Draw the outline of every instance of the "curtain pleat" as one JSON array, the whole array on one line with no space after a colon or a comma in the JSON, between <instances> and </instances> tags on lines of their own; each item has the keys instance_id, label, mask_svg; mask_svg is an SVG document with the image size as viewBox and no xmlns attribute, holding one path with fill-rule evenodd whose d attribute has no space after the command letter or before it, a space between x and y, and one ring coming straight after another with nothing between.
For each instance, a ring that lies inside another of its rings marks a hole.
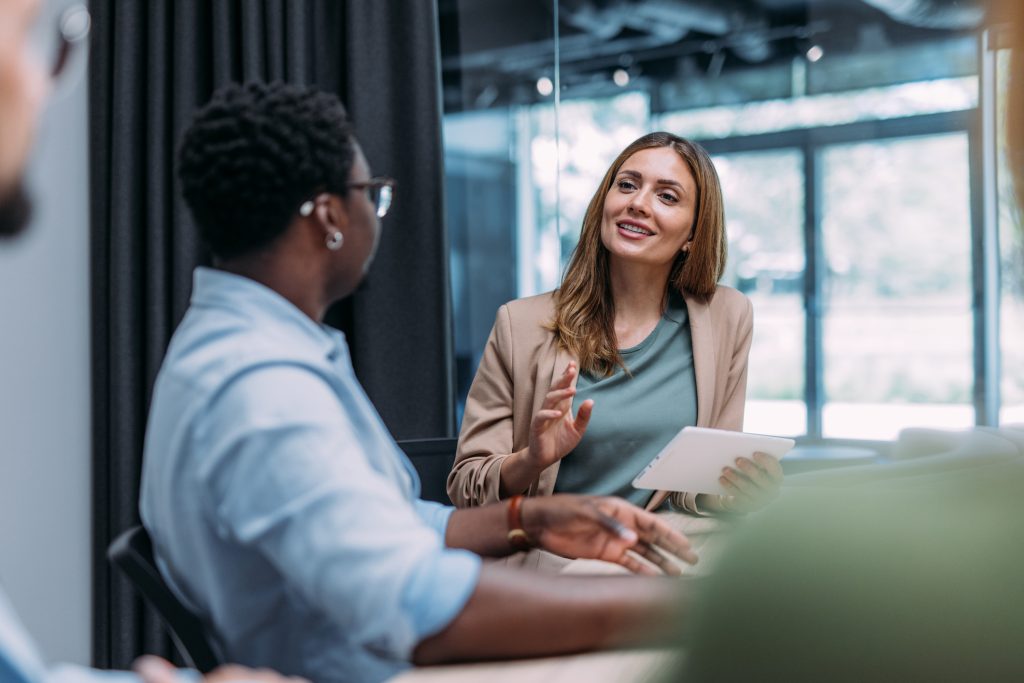
<instances>
[{"instance_id":1,"label":"curtain pleat","mask_svg":"<svg viewBox=\"0 0 1024 683\"><path fill-rule=\"evenodd\" d=\"M373 173L396 177L395 204L385 220L379 250L363 287L329 316L348 335L358 377L396 439L450 436L454 432L452 326L448 269L448 243L444 225L439 53L435 2L360 3L352 2L347 2L342 35L346 102Z\"/></svg>"},{"instance_id":2,"label":"curtain pleat","mask_svg":"<svg viewBox=\"0 0 1024 683\"><path fill-rule=\"evenodd\" d=\"M393 213L384 221L384 237L366 288L331 312L330 322L347 332L357 373L393 433L399 438L451 436L453 430L450 316L446 240L441 199L443 173L440 131L438 48L433 2L414 1L390 3L324 0L93 0L90 69L90 143L93 411L93 556L94 664L100 667L126 668L140 653L171 654L170 643L157 618L106 560L106 548L118 533L138 523L138 497L145 424L151 391L170 336L187 308L193 268L208 261L180 194L173 167L177 144L193 113L217 87L230 81L277 80L314 85L339 95L356 123L357 133L376 172L395 176L399 181Z\"/></svg>"}]
</instances>

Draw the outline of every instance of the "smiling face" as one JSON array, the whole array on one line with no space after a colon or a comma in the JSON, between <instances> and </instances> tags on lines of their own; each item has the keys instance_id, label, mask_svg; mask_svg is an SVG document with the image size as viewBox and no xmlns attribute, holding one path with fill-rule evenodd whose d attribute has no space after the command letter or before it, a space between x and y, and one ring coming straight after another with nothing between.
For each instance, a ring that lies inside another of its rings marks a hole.
<instances>
[{"instance_id":1,"label":"smiling face","mask_svg":"<svg viewBox=\"0 0 1024 683\"><path fill-rule=\"evenodd\" d=\"M608 251L613 264L616 260L645 264L661 268L670 268L681 252L690 248L696 211L697 185L686 161L671 147L653 147L638 151L626 159L618 170L604 200L601 228L601 242Z\"/></svg>"}]
</instances>

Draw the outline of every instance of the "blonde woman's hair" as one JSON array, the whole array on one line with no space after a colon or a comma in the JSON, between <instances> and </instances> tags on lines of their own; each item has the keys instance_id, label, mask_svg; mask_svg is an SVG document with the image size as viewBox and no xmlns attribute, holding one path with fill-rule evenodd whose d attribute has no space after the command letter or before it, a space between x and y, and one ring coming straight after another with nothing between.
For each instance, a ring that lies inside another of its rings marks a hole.
<instances>
[{"instance_id":1,"label":"blonde woman's hair","mask_svg":"<svg viewBox=\"0 0 1024 683\"><path fill-rule=\"evenodd\" d=\"M614 330L615 311L611 293L608 252L601 240L601 227L605 199L623 163L634 154L645 149L671 147L687 165L695 181L697 193L691 246L688 253L681 252L672 267L666 287L708 299L714 292L725 267L727 250L723 200L718 175L707 152L697 144L667 132L654 132L639 138L624 149L610 166L590 202L584 218L579 241L573 251L555 300L555 314L550 326L560 345L578 358L581 370L606 377L618 366L625 367L617 346Z\"/></svg>"}]
</instances>

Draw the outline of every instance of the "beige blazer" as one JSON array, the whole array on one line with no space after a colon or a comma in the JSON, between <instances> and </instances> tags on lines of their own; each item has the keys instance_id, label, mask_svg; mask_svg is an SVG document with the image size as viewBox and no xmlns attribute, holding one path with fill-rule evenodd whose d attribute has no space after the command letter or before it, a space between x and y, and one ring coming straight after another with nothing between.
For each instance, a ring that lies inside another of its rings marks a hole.
<instances>
[{"instance_id":1,"label":"beige blazer","mask_svg":"<svg viewBox=\"0 0 1024 683\"><path fill-rule=\"evenodd\" d=\"M500 307L467 399L453 470L448 477L447 490L455 506L466 507L499 501L501 461L528 446L530 423L554 379L563 373L572 356L557 344L553 333L544 327L554 314L552 292L511 302ZM750 299L734 289L720 285L709 300L685 294L692 340L697 397L697 426L741 431L743 422L748 357L752 339L753 315ZM559 463L546 468L527 490L527 495L550 495L554 490ZM696 512L693 494L679 494L672 500L683 509ZM657 492L647 507L657 507L670 493Z\"/></svg>"}]
</instances>

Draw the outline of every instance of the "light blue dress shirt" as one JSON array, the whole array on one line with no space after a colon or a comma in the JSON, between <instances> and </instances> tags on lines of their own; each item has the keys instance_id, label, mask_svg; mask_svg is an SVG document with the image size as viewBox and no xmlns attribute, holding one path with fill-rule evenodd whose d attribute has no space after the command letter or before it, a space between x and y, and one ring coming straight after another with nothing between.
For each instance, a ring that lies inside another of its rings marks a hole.
<instances>
[{"instance_id":1,"label":"light blue dress shirt","mask_svg":"<svg viewBox=\"0 0 1024 683\"><path fill-rule=\"evenodd\" d=\"M443 538L452 508L419 500L420 482L413 467L395 443L355 377L343 335L313 321L280 295L253 280L201 267L195 271L191 306L173 338L155 386L146 438L141 499L141 516L153 539L157 563L174 592L211 626L225 659L251 666L264 666L321 683L383 680L405 667L417 642L447 626L465 605L479 578L480 558L469 552L445 548Z\"/></svg>"},{"instance_id":2,"label":"light blue dress shirt","mask_svg":"<svg viewBox=\"0 0 1024 683\"><path fill-rule=\"evenodd\" d=\"M132 673L126 672L101 671L73 665L58 665L51 667L45 666L32 640L21 624L2 589L0 589L0 682L5 683L140 683L140 679Z\"/></svg>"}]
</instances>

